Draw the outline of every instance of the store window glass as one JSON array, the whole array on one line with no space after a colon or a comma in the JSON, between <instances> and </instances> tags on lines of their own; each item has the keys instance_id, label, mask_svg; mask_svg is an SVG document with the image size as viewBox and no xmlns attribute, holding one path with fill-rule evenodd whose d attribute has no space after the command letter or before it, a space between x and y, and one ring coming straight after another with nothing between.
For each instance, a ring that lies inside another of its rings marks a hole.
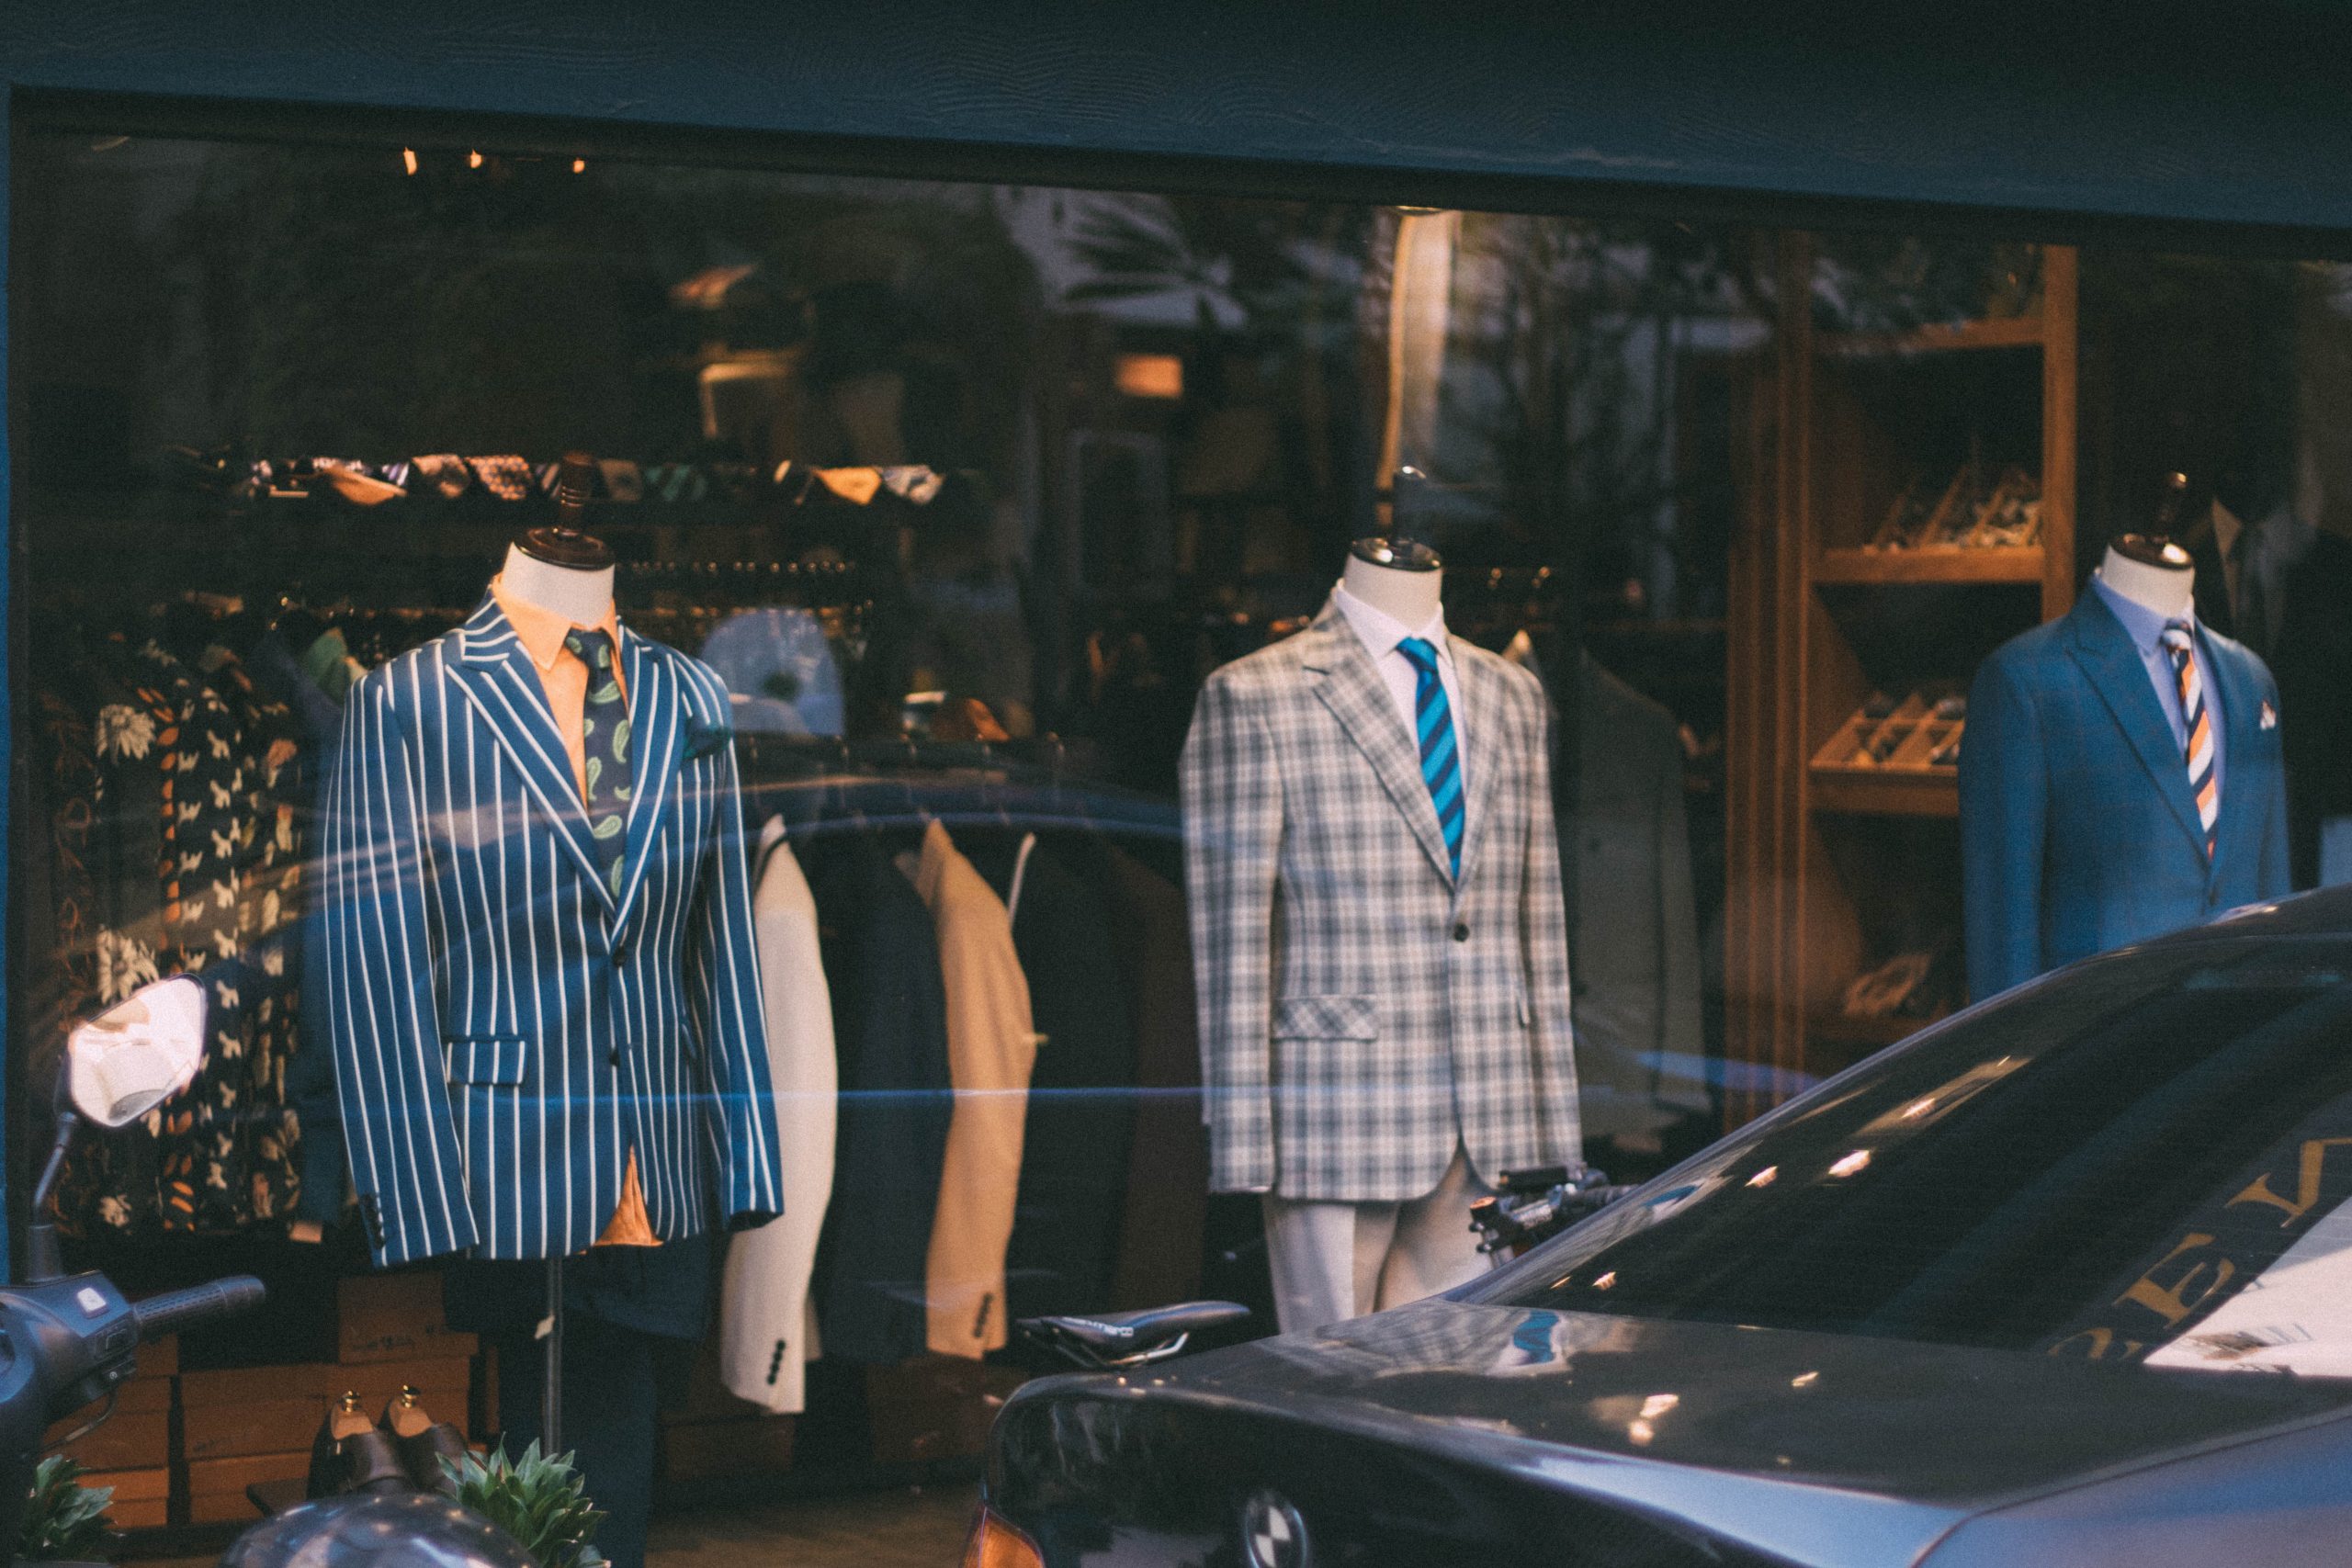
<instances>
[{"instance_id":1,"label":"store window glass","mask_svg":"<svg viewBox=\"0 0 2352 1568\"><path fill-rule=\"evenodd\" d=\"M194 1085L132 1132L77 1146L60 1195L70 1255L159 1284L246 1261L285 1283L281 1305L217 1370L402 1363L429 1393L470 1389L473 1345L518 1332L458 1270L376 1277L368 1264L585 1257L583 1290L662 1253L718 1320L676 1464L757 1451L760 1412L797 1414L804 1453L877 1464L967 1455L991 1397L1025 1370L1013 1320L1226 1295L1278 1322L1314 1202L1455 1203L1509 1168L1586 1157L1621 1179L1653 1176L1783 1096L2031 975L2352 865L2340 750L2343 268L1956 238L793 174L508 152L67 135L25 127L12 139L10 426L15 738L11 1194L21 1204L65 1025L168 974L204 979L212 1040Z\"/></svg>"}]
</instances>

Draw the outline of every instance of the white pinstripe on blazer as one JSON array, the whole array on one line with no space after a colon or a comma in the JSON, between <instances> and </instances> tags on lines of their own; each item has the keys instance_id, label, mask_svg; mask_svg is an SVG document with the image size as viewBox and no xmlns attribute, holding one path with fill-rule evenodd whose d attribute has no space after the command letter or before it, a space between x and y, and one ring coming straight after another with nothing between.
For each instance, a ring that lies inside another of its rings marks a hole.
<instances>
[{"instance_id":1,"label":"white pinstripe on blazer","mask_svg":"<svg viewBox=\"0 0 2352 1568\"><path fill-rule=\"evenodd\" d=\"M665 1239L771 1217L781 1210L778 1148L740 802L724 683L699 661L622 629L634 757L623 885L616 898L599 871L574 778L537 671L503 614L488 598L465 625L365 677L351 692L329 796L323 895L326 962L323 991L307 1004L327 1008L350 1162L380 1266L470 1248L482 1258L534 1258L586 1249L615 1213L628 1155L636 1152L651 1228Z\"/></svg>"},{"instance_id":2,"label":"white pinstripe on blazer","mask_svg":"<svg viewBox=\"0 0 2352 1568\"><path fill-rule=\"evenodd\" d=\"M1449 642L1461 681L1469 795L1460 874L1455 877L1410 735L1363 644L1334 605L1304 632L1215 671L1202 691L1182 760L1182 801L1214 1191L1272 1190L1284 1198L1359 1201L1411 1201L1436 1187L1460 1142L1480 1177L1575 1159L1580 1155L1563 894L1548 776L1547 706L1534 676L1457 637Z\"/></svg>"}]
</instances>

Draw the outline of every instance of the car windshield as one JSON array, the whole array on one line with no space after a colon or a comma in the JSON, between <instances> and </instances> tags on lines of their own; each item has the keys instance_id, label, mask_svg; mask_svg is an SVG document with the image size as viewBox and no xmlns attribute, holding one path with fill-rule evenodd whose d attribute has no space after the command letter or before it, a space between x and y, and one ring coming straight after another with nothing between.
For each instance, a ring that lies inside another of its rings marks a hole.
<instances>
[{"instance_id":1,"label":"car windshield","mask_svg":"<svg viewBox=\"0 0 2352 1568\"><path fill-rule=\"evenodd\" d=\"M1549 1308L1962 1343L2144 1365L2352 1375L2352 944L2335 939L2174 944L2107 960L1971 1014L1834 1080L1539 1250L1476 1297Z\"/></svg>"}]
</instances>

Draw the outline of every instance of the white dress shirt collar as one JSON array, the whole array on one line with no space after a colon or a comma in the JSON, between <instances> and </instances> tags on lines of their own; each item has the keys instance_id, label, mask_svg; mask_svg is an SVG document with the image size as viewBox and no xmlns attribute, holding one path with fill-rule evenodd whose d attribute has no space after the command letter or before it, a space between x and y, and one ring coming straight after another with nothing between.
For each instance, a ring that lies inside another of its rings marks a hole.
<instances>
[{"instance_id":1,"label":"white dress shirt collar","mask_svg":"<svg viewBox=\"0 0 2352 1568\"><path fill-rule=\"evenodd\" d=\"M1332 599L1375 661L1395 651L1404 638L1419 637L1436 648L1442 670L1453 663L1442 607L1419 628L1408 626L1385 612L1351 594L1343 582L1335 587Z\"/></svg>"}]
</instances>

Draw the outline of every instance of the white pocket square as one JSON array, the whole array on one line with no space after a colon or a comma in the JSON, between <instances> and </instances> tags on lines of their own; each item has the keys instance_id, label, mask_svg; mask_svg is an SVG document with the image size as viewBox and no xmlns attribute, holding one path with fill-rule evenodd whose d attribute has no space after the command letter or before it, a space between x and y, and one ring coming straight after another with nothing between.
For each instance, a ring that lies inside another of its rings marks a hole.
<instances>
[{"instance_id":1,"label":"white pocket square","mask_svg":"<svg viewBox=\"0 0 2352 1568\"><path fill-rule=\"evenodd\" d=\"M2275 729L2278 722L2277 712L2269 702L2266 701L2261 705L2259 719L2259 728L2266 731Z\"/></svg>"}]
</instances>

